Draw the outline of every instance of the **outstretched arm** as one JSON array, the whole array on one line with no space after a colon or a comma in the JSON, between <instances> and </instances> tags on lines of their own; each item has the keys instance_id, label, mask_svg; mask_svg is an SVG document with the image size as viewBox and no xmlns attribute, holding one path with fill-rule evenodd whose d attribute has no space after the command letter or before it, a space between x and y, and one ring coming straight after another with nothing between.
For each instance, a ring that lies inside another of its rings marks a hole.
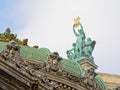
<instances>
[{"instance_id":1,"label":"outstretched arm","mask_svg":"<svg viewBox=\"0 0 120 90\"><path fill-rule=\"evenodd\" d=\"M80 36L79 35L75 30L75 23L73 26L73 31L76 36Z\"/></svg>"},{"instance_id":2,"label":"outstretched arm","mask_svg":"<svg viewBox=\"0 0 120 90\"><path fill-rule=\"evenodd\" d=\"M81 23L79 23L79 24L81 28L82 31L83 29L83 27Z\"/></svg>"},{"instance_id":3,"label":"outstretched arm","mask_svg":"<svg viewBox=\"0 0 120 90\"><path fill-rule=\"evenodd\" d=\"M84 32L83 27L81 23L79 23L79 24L81 28L80 30L83 32L81 33L85 36L83 37L85 40L86 37Z\"/></svg>"}]
</instances>

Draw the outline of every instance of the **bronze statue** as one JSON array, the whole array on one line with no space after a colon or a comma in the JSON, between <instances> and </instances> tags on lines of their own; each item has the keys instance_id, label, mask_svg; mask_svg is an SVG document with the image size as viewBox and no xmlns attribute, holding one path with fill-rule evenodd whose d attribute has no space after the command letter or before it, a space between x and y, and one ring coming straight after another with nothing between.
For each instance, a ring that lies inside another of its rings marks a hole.
<instances>
[{"instance_id":1,"label":"bronze statue","mask_svg":"<svg viewBox=\"0 0 120 90\"><path fill-rule=\"evenodd\" d=\"M78 56L82 56L82 52L84 45L85 39L86 37L83 29L82 24L81 25L79 21L78 24L80 27L78 30L78 34L75 30L75 23L73 26L73 31L75 35L77 38L76 43L78 51L76 52L78 52Z\"/></svg>"},{"instance_id":2,"label":"bronze statue","mask_svg":"<svg viewBox=\"0 0 120 90\"><path fill-rule=\"evenodd\" d=\"M76 43L73 43L73 48L69 50L66 51L67 55L68 58L72 60L78 59L79 60L83 58L88 58L88 60L90 60L91 62L95 62L93 60L95 59L92 57L92 53L94 49L96 42L93 40L92 42L91 38L87 38L87 41L86 38L85 34L83 28L83 27L79 20L81 19L78 17L74 20L75 22L73 25L73 31L75 35L77 38Z\"/></svg>"},{"instance_id":3,"label":"bronze statue","mask_svg":"<svg viewBox=\"0 0 120 90\"><path fill-rule=\"evenodd\" d=\"M77 50L79 50L76 44L77 43L74 43L72 44L73 48L69 50L66 51L68 52L66 52L68 56L68 58L73 59L79 58L78 55L79 55L79 51Z\"/></svg>"}]
</instances>

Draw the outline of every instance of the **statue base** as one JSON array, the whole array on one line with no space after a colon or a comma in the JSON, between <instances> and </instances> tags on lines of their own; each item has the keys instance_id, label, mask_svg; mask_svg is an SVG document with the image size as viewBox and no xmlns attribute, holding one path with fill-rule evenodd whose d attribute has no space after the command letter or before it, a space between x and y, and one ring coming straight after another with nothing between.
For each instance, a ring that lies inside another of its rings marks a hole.
<instances>
[{"instance_id":1,"label":"statue base","mask_svg":"<svg viewBox=\"0 0 120 90\"><path fill-rule=\"evenodd\" d=\"M87 70L88 68L89 67L93 67L91 68L97 69L98 67L94 62L93 64L90 60L86 59L82 59L84 60L80 60L78 61L80 65L81 65L84 70Z\"/></svg>"}]
</instances>

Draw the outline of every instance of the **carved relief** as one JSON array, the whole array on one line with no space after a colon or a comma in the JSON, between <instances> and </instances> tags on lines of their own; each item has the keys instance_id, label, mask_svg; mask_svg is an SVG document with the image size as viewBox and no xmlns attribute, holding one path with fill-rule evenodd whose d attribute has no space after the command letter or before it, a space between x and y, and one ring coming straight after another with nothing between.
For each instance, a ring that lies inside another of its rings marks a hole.
<instances>
[{"instance_id":1,"label":"carved relief","mask_svg":"<svg viewBox=\"0 0 120 90\"><path fill-rule=\"evenodd\" d=\"M15 78L14 78L6 73L0 70L0 82L3 81L1 82L6 83L6 86L2 86L0 86L2 88L3 87L4 89L5 90L30 90L30 87L21 82ZM8 87L9 85L9 89Z\"/></svg>"},{"instance_id":2,"label":"carved relief","mask_svg":"<svg viewBox=\"0 0 120 90\"><path fill-rule=\"evenodd\" d=\"M0 54L3 59L8 60L10 59L11 61L11 59L14 60L18 59L20 56L20 46L15 43L17 42L13 41L11 41L6 45L6 49L2 51L1 52Z\"/></svg>"},{"instance_id":3,"label":"carved relief","mask_svg":"<svg viewBox=\"0 0 120 90\"><path fill-rule=\"evenodd\" d=\"M48 59L45 63L45 68L46 72L51 72L52 71L58 73L56 74L60 74L62 71L62 67L60 63L60 62L62 59L62 58L58 56L60 55L56 52L53 52L48 58Z\"/></svg>"},{"instance_id":4,"label":"carved relief","mask_svg":"<svg viewBox=\"0 0 120 90\"><path fill-rule=\"evenodd\" d=\"M96 88L97 86L95 82L95 78L96 74L94 68L90 67L84 72L83 79L83 84L88 88L91 90L97 89Z\"/></svg>"},{"instance_id":5,"label":"carved relief","mask_svg":"<svg viewBox=\"0 0 120 90\"><path fill-rule=\"evenodd\" d=\"M79 90L75 88L77 87L73 87L66 83L61 81L62 82L53 79L48 76L50 75L63 79L67 81L69 81L86 88L86 89L93 90L103 90L102 87L101 89L95 79L96 74L94 69L90 67L91 68L88 68L83 75L84 76L77 75L73 73L67 71L63 69L60 62L62 59L57 52L55 52L51 53L46 62L41 63L41 62L29 60L23 59L20 56L20 46L18 46L14 41L10 42L8 42L10 43L6 46L6 49L1 52L0 55L0 59L4 60L6 62L10 62L6 64L13 66L12 67L15 69L26 76L32 80L31 86L32 90L42 90L41 88L45 89L46 90ZM12 65L9 63L14 62ZM43 73L45 74L40 74Z\"/></svg>"},{"instance_id":6,"label":"carved relief","mask_svg":"<svg viewBox=\"0 0 120 90\"><path fill-rule=\"evenodd\" d=\"M112 89L113 90L120 90L120 85L117 86Z\"/></svg>"}]
</instances>

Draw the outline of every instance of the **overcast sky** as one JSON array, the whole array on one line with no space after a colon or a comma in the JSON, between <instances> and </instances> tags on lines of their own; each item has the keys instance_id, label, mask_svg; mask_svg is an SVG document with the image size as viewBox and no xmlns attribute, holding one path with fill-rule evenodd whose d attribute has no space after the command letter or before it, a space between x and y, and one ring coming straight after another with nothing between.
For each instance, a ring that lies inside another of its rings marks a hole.
<instances>
[{"instance_id":1,"label":"overcast sky","mask_svg":"<svg viewBox=\"0 0 120 90\"><path fill-rule=\"evenodd\" d=\"M119 39L120 37L120 0L0 0L0 33L3 33L7 27L10 27L11 31L11 33L17 34L20 39L28 38L29 39L29 43L28 43L30 46L37 45L41 48L44 47L48 48L51 52L55 51L59 52L60 56L64 58L67 58L66 51L72 48L72 43L76 41L76 37L73 32L72 28L73 24L73 21L75 17L80 16L82 25L83 25L84 31L87 37L91 37L91 39L96 41L96 45L94 50L93 53L95 63L99 66L97 70L99 72L118 74L120 74L120 43Z\"/></svg>"}]
</instances>

